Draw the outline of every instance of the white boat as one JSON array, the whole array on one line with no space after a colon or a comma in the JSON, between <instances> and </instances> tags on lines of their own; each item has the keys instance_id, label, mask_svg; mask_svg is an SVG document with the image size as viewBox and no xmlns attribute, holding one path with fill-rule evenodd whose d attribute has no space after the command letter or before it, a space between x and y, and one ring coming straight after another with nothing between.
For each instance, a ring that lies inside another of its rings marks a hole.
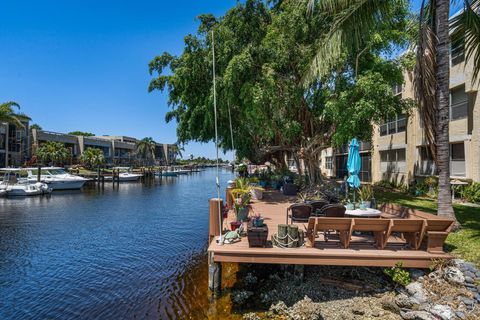
<instances>
[{"instance_id":1,"label":"white boat","mask_svg":"<svg viewBox=\"0 0 480 320\"><path fill-rule=\"evenodd\" d=\"M88 179L78 176L67 173L63 168L57 167L42 167L40 173L40 181L45 183L53 190L71 190L78 189L82 188L84 184L88 181ZM37 182L38 176L38 168L26 168L28 175L28 180L31 182Z\"/></svg>"},{"instance_id":2,"label":"white boat","mask_svg":"<svg viewBox=\"0 0 480 320\"><path fill-rule=\"evenodd\" d=\"M119 181L121 182L138 181L142 176L142 174L133 173L131 172L132 168L130 167L116 167L112 168L115 170L119 170L120 171L119 176Z\"/></svg>"},{"instance_id":3,"label":"white boat","mask_svg":"<svg viewBox=\"0 0 480 320\"><path fill-rule=\"evenodd\" d=\"M48 187L47 183L37 182L30 182L26 176L26 173L24 169L16 169L6 168L4 169L0 169L4 174L3 176L3 180L0 184L0 188L1 192L8 196L30 196L46 194L51 193L52 189Z\"/></svg>"}]
</instances>

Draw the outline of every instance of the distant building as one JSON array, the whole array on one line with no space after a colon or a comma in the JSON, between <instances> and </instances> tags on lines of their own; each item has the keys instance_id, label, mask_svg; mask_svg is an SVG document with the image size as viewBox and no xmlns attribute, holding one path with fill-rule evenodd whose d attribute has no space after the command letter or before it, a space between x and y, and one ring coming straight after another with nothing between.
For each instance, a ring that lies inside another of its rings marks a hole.
<instances>
[{"instance_id":1,"label":"distant building","mask_svg":"<svg viewBox=\"0 0 480 320\"><path fill-rule=\"evenodd\" d=\"M136 138L124 136L79 136L41 130L31 129L31 148L33 151L44 143L49 141L53 141L63 143L71 152L72 163L77 163L80 156L87 148L96 148L102 150L108 164L119 165L132 165L138 162L138 158L136 152L136 144L138 141ZM155 165L168 165L175 164L176 160L176 144L163 144L157 143L155 153Z\"/></svg>"},{"instance_id":2,"label":"distant building","mask_svg":"<svg viewBox=\"0 0 480 320\"><path fill-rule=\"evenodd\" d=\"M6 123L0 123L0 167L17 166L21 165L29 158L30 152L29 145L30 147L29 122L23 122L23 127L16 124Z\"/></svg>"}]
</instances>

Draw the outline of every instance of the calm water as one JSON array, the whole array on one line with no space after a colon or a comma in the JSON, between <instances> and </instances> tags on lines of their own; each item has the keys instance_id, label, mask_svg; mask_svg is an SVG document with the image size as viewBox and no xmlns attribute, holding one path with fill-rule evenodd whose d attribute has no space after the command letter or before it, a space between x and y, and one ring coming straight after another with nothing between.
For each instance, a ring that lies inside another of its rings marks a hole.
<instances>
[{"instance_id":1,"label":"calm water","mask_svg":"<svg viewBox=\"0 0 480 320\"><path fill-rule=\"evenodd\" d=\"M126 183L114 188L106 183L104 190L89 188L76 192L54 192L51 197L37 197L13 199L0 199L0 319L124 319L205 318L207 314L206 281L206 255L208 224L208 199L216 195L214 169L176 178L157 178L153 184ZM220 177L223 191L227 181L232 178L232 173L222 170Z\"/></svg>"}]
</instances>

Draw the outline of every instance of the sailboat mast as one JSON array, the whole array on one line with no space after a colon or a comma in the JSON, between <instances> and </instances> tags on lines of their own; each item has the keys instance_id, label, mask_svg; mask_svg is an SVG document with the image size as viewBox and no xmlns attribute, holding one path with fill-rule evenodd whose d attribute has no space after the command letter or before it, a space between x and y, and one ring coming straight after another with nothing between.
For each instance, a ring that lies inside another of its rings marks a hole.
<instances>
[{"instance_id":1,"label":"sailboat mast","mask_svg":"<svg viewBox=\"0 0 480 320\"><path fill-rule=\"evenodd\" d=\"M212 29L212 38L213 72L213 88L214 108L214 112L215 136L216 158L216 180L217 198L220 199L220 193L219 170L219 158L218 135L217 116L216 93L216 81L215 58L215 49L214 32ZM223 228L222 219L222 209L220 205L220 201L217 201L218 205L218 209L220 234L220 239L219 244L223 246L222 235L222 226Z\"/></svg>"}]
</instances>

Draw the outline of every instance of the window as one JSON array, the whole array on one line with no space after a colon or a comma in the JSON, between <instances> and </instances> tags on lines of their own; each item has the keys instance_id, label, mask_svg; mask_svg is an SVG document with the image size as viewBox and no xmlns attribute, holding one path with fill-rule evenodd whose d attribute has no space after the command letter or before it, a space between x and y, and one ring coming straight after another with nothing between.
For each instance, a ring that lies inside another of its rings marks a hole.
<instances>
[{"instance_id":1,"label":"window","mask_svg":"<svg viewBox=\"0 0 480 320\"><path fill-rule=\"evenodd\" d=\"M465 167L465 156L464 143L462 142L460 143L454 143L450 145L451 149L450 155L451 161L451 175L454 176L465 176L466 172Z\"/></svg>"},{"instance_id":2,"label":"window","mask_svg":"<svg viewBox=\"0 0 480 320\"><path fill-rule=\"evenodd\" d=\"M329 156L325 158L325 168L328 169L333 169L333 157L331 156Z\"/></svg>"},{"instance_id":3,"label":"window","mask_svg":"<svg viewBox=\"0 0 480 320\"><path fill-rule=\"evenodd\" d=\"M6 148L6 135L4 133L0 133L0 149L3 150ZM4 164L0 164L2 167L3 165Z\"/></svg>"},{"instance_id":4,"label":"window","mask_svg":"<svg viewBox=\"0 0 480 320\"><path fill-rule=\"evenodd\" d=\"M417 170L417 174L422 175L436 175L437 173L435 163L433 159L433 157L430 151L427 147L424 146L419 148L419 152L420 162L418 165Z\"/></svg>"},{"instance_id":5,"label":"window","mask_svg":"<svg viewBox=\"0 0 480 320\"><path fill-rule=\"evenodd\" d=\"M461 85L461 87L454 89L450 91L450 116L451 120L456 120L468 117L468 95L465 91L465 87Z\"/></svg>"},{"instance_id":6,"label":"window","mask_svg":"<svg viewBox=\"0 0 480 320\"><path fill-rule=\"evenodd\" d=\"M462 40L458 40L456 41L452 41L450 47L451 65L453 66L458 64L464 61L465 57L465 48L464 41Z\"/></svg>"},{"instance_id":7,"label":"window","mask_svg":"<svg viewBox=\"0 0 480 320\"><path fill-rule=\"evenodd\" d=\"M396 149L393 150L380 151L380 163L381 167L380 169L382 173L389 172L406 172L406 153L405 149Z\"/></svg>"},{"instance_id":8,"label":"window","mask_svg":"<svg viewBox=\"0 0 480 320\"><path fill-rule=\"evenodd\" d=\"M403 132L406 130L406 115L404 114L400 114L402 115L398 115L392 119L387 121L380 125L380 135L383 136L390 134L393 134Z\"/></svg>"}]
</instances>

